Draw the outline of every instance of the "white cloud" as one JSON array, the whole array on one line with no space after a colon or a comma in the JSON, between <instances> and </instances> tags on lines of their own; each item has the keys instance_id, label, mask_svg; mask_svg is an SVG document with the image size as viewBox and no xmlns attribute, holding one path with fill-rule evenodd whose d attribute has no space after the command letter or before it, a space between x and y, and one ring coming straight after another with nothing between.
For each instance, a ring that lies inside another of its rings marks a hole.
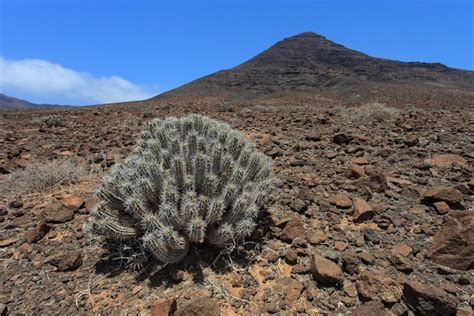
<instances>
[{"instance_id":1,"label":"white cloud","mask_svg":"<svg viewBox=\"0 0 474 316\"><path fill-rule=\"evenodd\" d=\"M92 103L100 103L117 102L146 99L158 94L152 92L149 88L135 84L121 77L116 76L102 77L96 77L87 72L76 71L48 61L39 59L33 59L11 60L0 57L0 90L12 89L32 95L45 96L53 96L74 99L78 99Z\"/></svg>"}]
</instances>

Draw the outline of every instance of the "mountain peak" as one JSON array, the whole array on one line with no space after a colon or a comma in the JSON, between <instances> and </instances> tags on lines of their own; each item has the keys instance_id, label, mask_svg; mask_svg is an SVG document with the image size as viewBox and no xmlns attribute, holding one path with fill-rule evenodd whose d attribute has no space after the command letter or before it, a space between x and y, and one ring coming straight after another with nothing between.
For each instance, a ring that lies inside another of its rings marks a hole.
<instances>
[{"instance_id":1,"label":"mountain peak","mask_svg":"<svg viewBox=\"0 0 474 316\"><path fill-rule=\"evenodd\" d=\"M315 38L324 38L325 40L325 37L321 35L314 32L308 31L309 32L305 32L299 33L288 38L306 37Z\"/></svg>"},{"instance_id":2,"label":"mountain peak","mask_svg":"<svg viewBox=\"0 0 474 316\"><path fill-rule=\"evenodd\" d=\"M225 96L234 98L258 98L289 93L300 93L319 95L329 95L348 99L359 98L361 94L379 96L378 91L381 84L390 92L394 85L400 88L400 98L404 97L405 89L418 85L416 89L420 94L420 102L431 94L423 92L432 89L435 85L440 89L461 88L474 91L474 72L453 69L436 64L415 62L403 62L372 57L364 53L353 50L331 41L325 37L313 32L303 32L284 39L247 61L231 69L220 71L197 80L159 96L160 97L185 96Z\"/></svg>"}]
</instances>

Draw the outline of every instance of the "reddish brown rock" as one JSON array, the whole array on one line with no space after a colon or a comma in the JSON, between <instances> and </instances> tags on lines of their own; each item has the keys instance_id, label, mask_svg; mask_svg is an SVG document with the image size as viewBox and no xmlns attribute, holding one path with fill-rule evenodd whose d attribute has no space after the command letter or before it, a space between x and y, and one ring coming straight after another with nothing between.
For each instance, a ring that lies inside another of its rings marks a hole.
<instances>
[{"instance_id":1,"label":"reddish brown rock","mask_svg":"<svg viewBox=\"0 0 474 316\"><path fill-rule=\"evenodd\" d=\"M311 273L312 269L310 264L309 263L307 264L298 264L293 266L291 272L294 274L306 274Z\"/></svg>"},{"instance_id":2,"label":"reddish brown rock","mask_svg":"<svg viewBox=\"0 0 474 316\"><path fill-rule=\"evenodd\" d=\"M428 202L443 201L449 204L453 204L461 202L463 198L463 193L458 190L453 188L445 187L433 187L423 192L423 201Z\"/></svg>"},{"instance_id":3,"label":"reddish brown rock","mask_svg":"<svg viewBox=\"0 0 474 316\"><path fill-rule=\"evenodd\" d=\"M306 140L311 141L320 141L321 139L321 133L316 131L307 131L303 133Z\"/></svg>"},{"instance_id":4,"label":"reddish brown rock","mask_svg":"<svg viewBox=\"0 0 474 316\"><path fill-rule=\"evenodd\" d=\"M59 254L52 257L46 261L56 267L56 271L62 272L69 271L73 271L79 268L82 264L82 256L83 258L82 252L79 251L72 253Z\"/></svg>"},{"instance_id":5,"label":"reddish brown rock","mask_svg":"<svg viewBox=\"0 0 474 316\"><path fill-rule=\"evenodd\" d=\"M352 162L353 164L364 165L368 164L369 162L367 157L358 157L352 160Z\"/></svg>"},{"instance_id":6,"label":"reddish brown rock","mask_svg":"<svg viewBox=\"0 0 474 316\"><path fill-rule=\"evenodd\" d=\"M20 247L19 245L18 250L22 253L26 253L24 254L31 253L33 249L31 245L28 243L27 242L23 243Z\"/></svg>"},{"instance_id":7,"label":"reddish brown rock","mask_svg":"<svg viewBox=\"0 0 474 316\"><path fill-rule=\"evenodd\" d=\"M375 213L374 212L374 208L368 203L363 199L356 197L353 200L353 220L356 222L364 221L365 220L372 217Z\"/></svg>"},{"instance_id":8,"label":"reddish brown rock","mask_svg":"<svg viewBox=\"0 0 474 316\"><path fill-rule=\"evenodd\" d=\"M345 172L345 176L348 178L360 178L364 173L364 167L357 164L353 164L349 166L349 167Z\"/></svg>"},{"instance_id":9,"label":"reddish brown rock","mask_svg":"<svg viewBox=\"0 0 474 316\"><path fill-rule=\"evenodd\" d=\"M404 283L403 298L407 305L411 307L418 315L438 315L442 316L447 315L455 315L459 300L455 297L438 288L426 285L414 280L410 280Z\"/></svg>"},{"instance_id":10,"label":"reddish brown rock","mask_svg":"<svg viewBox=\"0 0 474 316\"><path fill-rule=\"evenodd\" d=\"M433 243L428 253L428 257L434 262L453 268L463 270L469 270L474 268L474 211L458 211L456 212L452 212L447 216L445 216L443 224L434 238Z\"/></svg>"},{"instance_id":11,"label":"reddish brown rock","mask_svg":"<svg viewBox=\"0 0 474 316\"><path fill-rule=\"evenodd\" d=\"M343 241L336 241L334 244L334 249L338 250L339 251L343 251L349 246L348 243L347 243Z\"/></svg>"},{"instance_id":12,"label":"reddish brown rock","mask_svg":"<svg viewBox=\"0 0 474 316\"><path fill-rule=\"evenodd\" d=\"M472 316L474 315L473 310L474 309L470 306L461 306L457 309L456 316Z\"/></svg>"},{"instance_id":13,"label":"reddish brown rock","mask_svg":"<svg viewBox=\"0 0 474 316\"><path fill-rule=\"evenodd\" d=\"M42 214L46 222L51 223L63 223L72 220L74 217L74 211L65 207L60 203L51 203L44 211L43 214Z\"/></svg>"},{"instance_id":14,"label":"reddish brown rock","mask_svg":"<svg viewBox=\"0 0 474 316\"><path fill-rule=\"evenodd\" d=\"M99 200L95 194L89 197L90 198L85 199L84 204L84 208L79 211L82 213L90 213L94 206L98 204Z\"/></svg>"},{"instance_id":15,"label":"reddish brown rock","mask_svg":"<svg viewBox=\"0 0 474 316\"><path fill-rule=\"evenodd\" d=\"M345 279L343 283L343 289L346 294L350 297L352 297L354 298L358 296L358 293L356 287L354 283L348 279Z\"/></svg>"},{"instance_id":16,"label":"reddish brown rock","mask_svg":"<svg viewBox=\"0 0 474 316\"><path fill-rule=\"evenodd\" d=\"M151 305L151 316L170 316L174 314L176 310L177 306L176 299L168 299L164 300L160 300L156 302Z\"/></svg>"},{"instance_id":17,"label":"reddish brown rock","mask_svg":"<svg viewBox=\"0 0 474 316\"><path fill-rule=\"evenodd\" d=\"M62 199L62 203L65 207L74 211L76 211L82 207L84 203L84 199L81 195L80 192L75 192L67 196Z\"/></svg>"},{"instance_id":18,"label":"reddish brown rock","mask_svg":"<svg viewBox=\"0 0 474 316\"><path fill-rule=\"evenodd\" d=\"M37 224L34 228L25 233L24 238L25 241L29 243L35 243L42 239L50 229L50 226L44 222L40 222L42 223Z\"/></svg>"},{"instance_id":19,"label":"reddish brown rock","mask_svg":"<svg viewBox=\"0 0 474 316\"><path fill-rule=\"evenodd\" d=\"M308 240L310 243L311 244L318 244L326 240L329 237L322 231L316 231L311 234L310 235Z\"/></svg>"},{"instance_id":20,"label":"reddish brown rock","mask_svg":"<svg viewBox=\"0 0 474 316\"><path fill-rule=\"evenodd\" d=\"M8 238L0 240L0 247L4 247L9 246L17 242L17 241L21 239L17 237L10 237L12 238Z\"/></svg>"},{"instance_id":21,"label":"reddish brown rock","mask_svg":"<svg viewBox=\"0 0 474 316\"><path fill-rule=\"evenodd\" d=\"M379 301L369 301L359 306L350 313L349 315L354 316L376 316L385 315L385 309L383 304Z\"/></svg>"},{"instance_id":22,"label":"reddish brown rock","mask_svg":"<svg viewBox=\"0 0 474 316\"><path fill-rule=\"evenodd\" d=\"M181 307L180 306L174 314L174 316L220 316L220 309L216 302L215 302L209 297L204 297L202 298L197 298Z\"/></svg>"},{"instance_id":23,"label":"reddish brown rock","mask_svg":"<svg viewBox=\"0 0 474 316\"><path fill-rule=\"evenodd\" d=\"M301 294L304 289L304 285L299 281L298 280L294 280L285 288L284 295L285 293L285 298L283 302L283 304L290 306L291 305L296 301L297 301Z\"/></svg>"},{"instance_id":24,"label":"reddish brown rock","mask_svg":"<svg viewBox=\"0 0 474 316\"><path fill-rule=\"evenodd\" d=\"M449 213L451 210L449 206L446 202L442 201L437 202L433 203L433 205L437 211L438 213L443 215Z\"/></svg>"},{"instance_id":25,"label":"reddish brown rock","mask_svg":"<svg viewBox=\"0 0 474 316\"><path fill-rule=\"evenodd\" d=\"M328 201L332 204L338 206L336 207L345 208L349 208L352 206L352 202L350 198L345 194L341 193L339 193L329 197Z\"/></svg>"},{"instance_id":26,"label":"reddish brown rock","mask_svg":"<svg viewBox=\"0 0 474 316\"><path fill-rule=\"evenodd\" d=\"M369 182L369 187L373 190L378 193L381 193L387 190L388 186L386 178L382 171L379 170L374 168L366 168L366 172L369 177L370 181Z\"/></svg>"},{"instance_id":27,"label":"reddish brown rock","mask_svg":"<svg viewBox=\"0 0 474 316\"><path fill-rule=\"evenodd\" d=\"M312 260L312 268L315 279L321 282L331 284L336 284L341 285L344 280L344 273L338 265L332 261L321 256L314 254Z\"/></svg>"},{"instance_id":28,"label":"reddish brown rock","mask_svg":"<svg viewBox=\"0 0 474 316\"><path fill-rule=\"evenodd\" d=\"M445 155L440 155L427 159L424 161L427 165L437 167L443 168L447 168L452 167L453 164L458 164L463 166L467 165L467 161L465 159L458 155L450 154L443 154Z\"/></svg>"},{"instance_id":29,"label":"reddish brown rock","mask_svg":"<svg viewBox=\"0 0 474 316\"><path fill-rule=\"evenodd\" d=\"M296 237L300 237L305 238L305 230L303 224L299 216L294 216L287 222L282 231L280 237L281 240L289 242L293 241Z\"/></svg>"},{"instance_id":30,"label":"reddish brown rock","mask_svg":"<svg viewBox=\"0 0 474 316\"><path fill-rule=\"evenodd\" d=\"M401 243L403 244L398 244L392 247L391 252L394 254L399 254L405 257L409 256L411 254L413 250L409 245L405 244Z\"/></svg>"},{"instance_id":31,"label":"reddish brown rock","mask_svg":"<svg viewBox=\"0 0 474 316\"><path fill-rule=\"evenodd\" d=\"M380 300L386 303L395 303L401 300L402 292L402 288L396 281L389 277L385 275L371 271L365 271L361 273L356 283L359 295L368 300Z\"/></svg>"}]
</instances>

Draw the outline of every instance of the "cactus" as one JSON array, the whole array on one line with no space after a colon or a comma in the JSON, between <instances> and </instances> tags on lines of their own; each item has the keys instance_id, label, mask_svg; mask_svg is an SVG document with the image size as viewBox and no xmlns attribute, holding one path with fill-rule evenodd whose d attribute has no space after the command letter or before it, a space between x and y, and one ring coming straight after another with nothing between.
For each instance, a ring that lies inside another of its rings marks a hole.
<instances>
[{"instance_id":1,"label":"cactus","mask_svg":"<svg viewBox=\"0 0 474 316\"><path fill-rule=\"evenodd\" d=\"M179 119L173 118L152 121L141 134L137 146L132 154L122 163L113 167L110 174L104 177L102 184L97 192L100 202L92 211L85 228L91 233L122 241L140 242L142 246L163 262L172 263L178 262L184 258L191 244L208 243L222 248L241 241L253 232L260 209L266 201L273 185L272 165L270 159L258 151L253 143L245 139L241 133L231 129L228 125L203 116L193 114Z\"/></svg>"}]
</instances>

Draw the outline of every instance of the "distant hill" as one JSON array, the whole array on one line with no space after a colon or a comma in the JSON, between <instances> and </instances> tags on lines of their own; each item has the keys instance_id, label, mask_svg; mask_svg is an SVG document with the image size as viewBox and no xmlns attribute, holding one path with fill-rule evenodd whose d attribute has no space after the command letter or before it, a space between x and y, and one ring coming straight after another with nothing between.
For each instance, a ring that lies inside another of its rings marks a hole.
<instances>
[{"instance_id":1,"label":"distant hill","mask_svg":"<svg viewBox=\"0 0 474 316\"><path fill-rule=\"evenodd\" d=\"M66 107L64 106L59 105L43 104L38 104L32 103L28 101L12 97L2 94L0 94L0 110L22 109L30 109L45 108L49 108Z\"/></svg>"},{"instance_id":2,"label":"distant hill","mask_svg":"<svg viewBox=\"0 0 474 316\"><path fill-rule=\"evenodd\" d=\"M308 97L337 99L343 102L356 103L377 101L395 105L449 106L455 104L474 106L474 72L450 68L438 63L404 62L375 58L335 43L318 34L307 32L284 39L253 58L231 69L219 71L152 98L151 100L162 100L172 98L216 97L238 99L282 98L299 95Z\"/></svg>"}]
</instances>

